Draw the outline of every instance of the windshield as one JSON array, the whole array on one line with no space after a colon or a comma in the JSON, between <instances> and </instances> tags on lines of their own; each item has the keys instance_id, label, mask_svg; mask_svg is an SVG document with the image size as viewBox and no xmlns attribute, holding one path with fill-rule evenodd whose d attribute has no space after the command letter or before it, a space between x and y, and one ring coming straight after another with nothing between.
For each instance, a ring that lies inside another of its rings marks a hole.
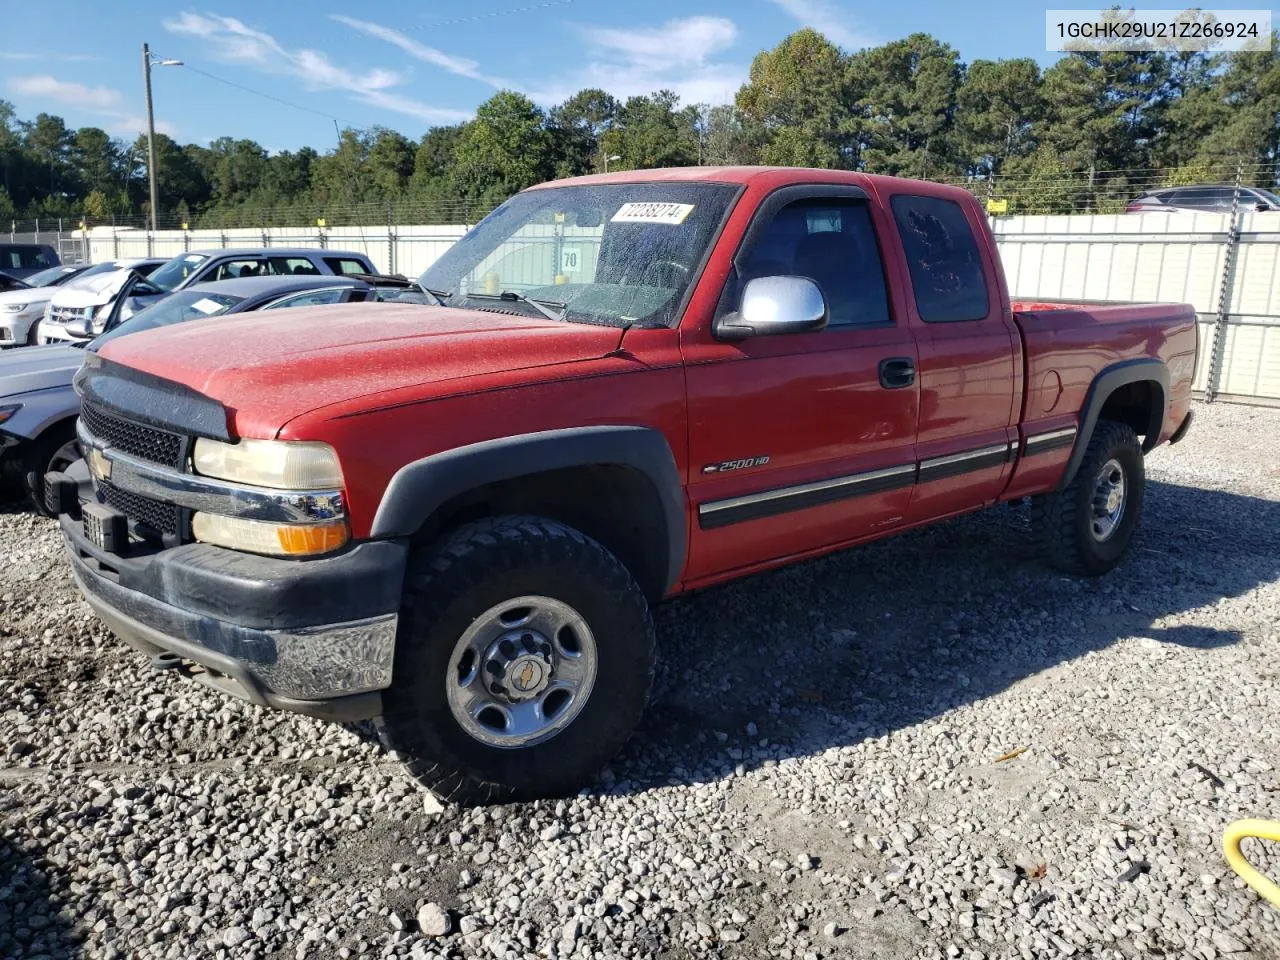
<instances>
[{"instance_id":1,"label":"windshield","mask_svg":"<svg viewBox=\"0 0 1280 960\"><path fill-rule=\"evenodd\" d=\"M532 306L511 300L498 301L495 296L508 291L564 307L565 320L616 325L667 325L674 320L688 286L696 277L737 190L735 186L703 183L654 182L569 186L532 190L511 198L470 231L420 277L420 286L448 294L447 305L540 315Z\"/></svg>"},{"instance_id":2,"label":"windshield","mask_svg":"<svg viewBox=\"0 0 1280 960\"><path fill-rule=\"evenodd\" d=\"M1255 192L1261 196L1264 200L1273 206L1280 207L1280 196L1268 190L1260 188L1254 188Z\"/></svg>"},{"instance_id":3,"label":"windshield","mask_svg":"<svg viewBox=\"0 0 1280 960\"><path fill-rule=\"evenodd\" d=\"M150 282L166 292L172 291L178 287L208 259L207 255L197 254L184 254L173 258L158 268L149 277Z\"/></svg>"},{"instance_id":4,"label":"windshield","mask_svg":"<svg viewBox=\"0 0 1280 960\"><path fill-rule=\"evenodd\" d=\"M98 337L90 344L89 349L94 350L113 339L142 331L220 315L227 312L245 298L221 294L208 293L195 289L174 294L138 312L122 323Z\"/></svg>"},{"instance_id":5,"label":"windshield","mask_svg":"<svg viewBox=\"0 0 1280 960\"><path fill-rule=\"evenodd\" d=\"M28 277L25 282L30 286L34 288L59 285L78 274L83 272L83 268L72 266L58 266L41 271Z\"/></svg>"}]
</instances>

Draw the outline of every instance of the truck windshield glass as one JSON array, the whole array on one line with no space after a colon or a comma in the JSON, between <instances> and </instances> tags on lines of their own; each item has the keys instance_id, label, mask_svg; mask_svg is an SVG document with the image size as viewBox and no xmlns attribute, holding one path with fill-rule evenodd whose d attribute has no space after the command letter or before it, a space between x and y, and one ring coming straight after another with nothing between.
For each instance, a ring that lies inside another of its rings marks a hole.
<instances>
[{"instance_id":1,"label":"truck windshield glass","mask_svg":"<svg viewBox=\"0 0 1280 960\"><path fill-rule=\"evenodd\" d=\"M198 285L196 289L178 292L139 312L109 331L99 336L90 344L89 349L94 350L113 339L142 331L220 315L226 312L245 298L221 294L199 292Z\"/></svg>"},{"instance_id":2,"label":"truck windshield glass","mask_svg":"<svg viewBox=\"0 0 1280 960\"><path fill-rule=\"evenodd\" d=\"M423 274L419 282L425 288L449 292L448 305L541 316L532 306L515 300L469 299L468 293L492 296L508 292L564 306L565 320L614 325L670 325L719 230L738 188L719 184L672 182L567 186L529 191L510 199L476 226Z\"/></svg>"},{"instance_id":3,"label":"truck windshield glass","mask_svg":"<svg viewBox=\"0 0 1280 960\"><path fill-rule=\"evenodd\" d=\"M208 259L206 255L196 254L184 254L173 258L158 268L149 278L151 283L165 291L172 291L178 287Z\"/></svg>"}]
</instances>

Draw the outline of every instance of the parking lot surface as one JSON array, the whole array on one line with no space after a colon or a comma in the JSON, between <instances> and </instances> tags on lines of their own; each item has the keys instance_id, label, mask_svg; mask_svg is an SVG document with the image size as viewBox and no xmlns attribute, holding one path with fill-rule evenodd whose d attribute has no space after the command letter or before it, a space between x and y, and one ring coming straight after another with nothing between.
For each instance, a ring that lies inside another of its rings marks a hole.
<instances>
[{"instance_id":1,"label":"parking lot surface","mask_svg":"<svg viewBox=\"0 0 1280 960\"><path fill-rule=\"evenodd\" d=\"M1100 582L1069 579L1036 562L1025 506L1007 507L679 600L656 611L667 679L638 736L595 787L572 799L474 810L439 809L375 743L370 731L267 712L151 669L93 619L71 585L54 523L0 502L0 956L173 957L866 957L1280 957L1280 914L1238 883L1219 853L1221 829L1240 816L1280 817L1280 411L1202 404L1187 441L1150 456L1144 521L1128 561ZM1246 848L1263 869L1280 878L1280 856Z\"/></svg>"}]
</instances>

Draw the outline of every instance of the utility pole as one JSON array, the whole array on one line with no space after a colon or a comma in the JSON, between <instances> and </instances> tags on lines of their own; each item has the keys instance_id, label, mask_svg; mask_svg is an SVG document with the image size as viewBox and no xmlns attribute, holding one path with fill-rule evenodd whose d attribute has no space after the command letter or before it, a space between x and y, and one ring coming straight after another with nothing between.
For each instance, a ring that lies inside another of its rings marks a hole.
<instances>
[{"instance_id":1,"label":"utility pole","mask_svg":"<svg viewBox=\"0 0 1280 960\"><path fill-rule=\"evenodd\" d=\"M142 49L148 129L148 167L150 202L150 226L153 233L157 231L157 215L158 195L155 146L154 139L155 134L151 79L151 56L149 45L144 42Z\"/></svg>"}]
</instances>

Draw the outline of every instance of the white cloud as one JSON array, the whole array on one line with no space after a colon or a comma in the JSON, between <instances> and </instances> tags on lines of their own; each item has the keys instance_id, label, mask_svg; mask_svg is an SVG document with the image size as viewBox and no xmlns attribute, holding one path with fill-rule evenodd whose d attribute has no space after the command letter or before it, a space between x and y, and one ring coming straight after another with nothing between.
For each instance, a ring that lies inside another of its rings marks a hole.
<instances>
[{"instance_id":1,"label":"white cloud","mask_svg":"<svg viewBox=\"0 0 1280 960\"><path fill-rule=\"evenodd\" d=\"M90 87L80 83L60 80L52 76L43 74L10 78L8 88L15 93L81 108L104 119L103 129L114 135L126 137L135 136L146 131L145 117L122 110L124 99L119 91L102 86ZM172 136L177 132L173 125L162 120L156 122L156 131Z\"/></svg>"},{"instance_id":2,"label":"white cloud","mask_svg":"<svg viewBox=\"0 0 1280 960\"><path fill-rule=\"evenodd\" d=\"M422 44L403 33L382 25L349 17L344 15L332 14L329 18L348 27L385 41L399 48L414 58L445 70L453 74L479 81L495 88L511 88L515 85L504 80L483 73L476 61L446 53L435 48Z\"/></svg>"},{"instance_id":3,"label":"white cloud","mask_svg":"<svg viewBox=\"0 0 1280 960\"><path fill-rule=\"evenodd\" d=\"M599 87L622 99L667 88L679 94L684 104L729 102L747 77L745 65L718 60L716 56L736 45L740 34L732 20L720 17L697 16L672 20L657 27L629 29L597 27L578 28L587 45L586 65L531 95L542 103L556 103L584 88Z\"/></svg>"},{"instance_id":4,"label":"white cloud","mask_svg":"<svg viewBox=\"0 0 1280 960\"><path fill-rule=\"evenodd\" d=\"M469 112L437 107L392 90L404 83L405 78L397 72L381 68L364 71L352 70L332 62L325 54L309 49L289 50L271 35L251 28L235 18L186 12L179 17L165 20L164 25L169 32L201 38L213 56L225 62L249 66L269 74L292 76L310 91L341 90L359 102L416 117L428 123L452 123L469 118Z\"/></svg>"},{"instance_id":5,"label":"white cloud","mask_svg":"<svg viewBox=\"0 0 1280 960\"><path fill-rule=\"evenodd\" d=\"M9 89L19 94L100 111L112 109L120 103L121 95L118 91L101 86L90 87L80 83L63 81L46 74L14 77L9 82Z\"/></svg>"},{"instance_id":6,"label":"white cloud","mask_svg":"<svg viewBox=\"0 0 1280 960\"><path fill-rule=\"evenodd\" d=\"M871 39L859 29L835 0L769 0L805 26L815 29L840 46L849 50L856 50L871 45Z\"/></svg>"},{"instance_id":7,"label":"white cloud","mask_svg":"<svg viewBox=\"0 0 1280 960\"><path fill-rule=\"evenodd\" d=\"M46 53L8 51L0 51L0 61L34 61L85 62L102 60L102 57L93 55Z\"/></svg>"}]
</instances>

